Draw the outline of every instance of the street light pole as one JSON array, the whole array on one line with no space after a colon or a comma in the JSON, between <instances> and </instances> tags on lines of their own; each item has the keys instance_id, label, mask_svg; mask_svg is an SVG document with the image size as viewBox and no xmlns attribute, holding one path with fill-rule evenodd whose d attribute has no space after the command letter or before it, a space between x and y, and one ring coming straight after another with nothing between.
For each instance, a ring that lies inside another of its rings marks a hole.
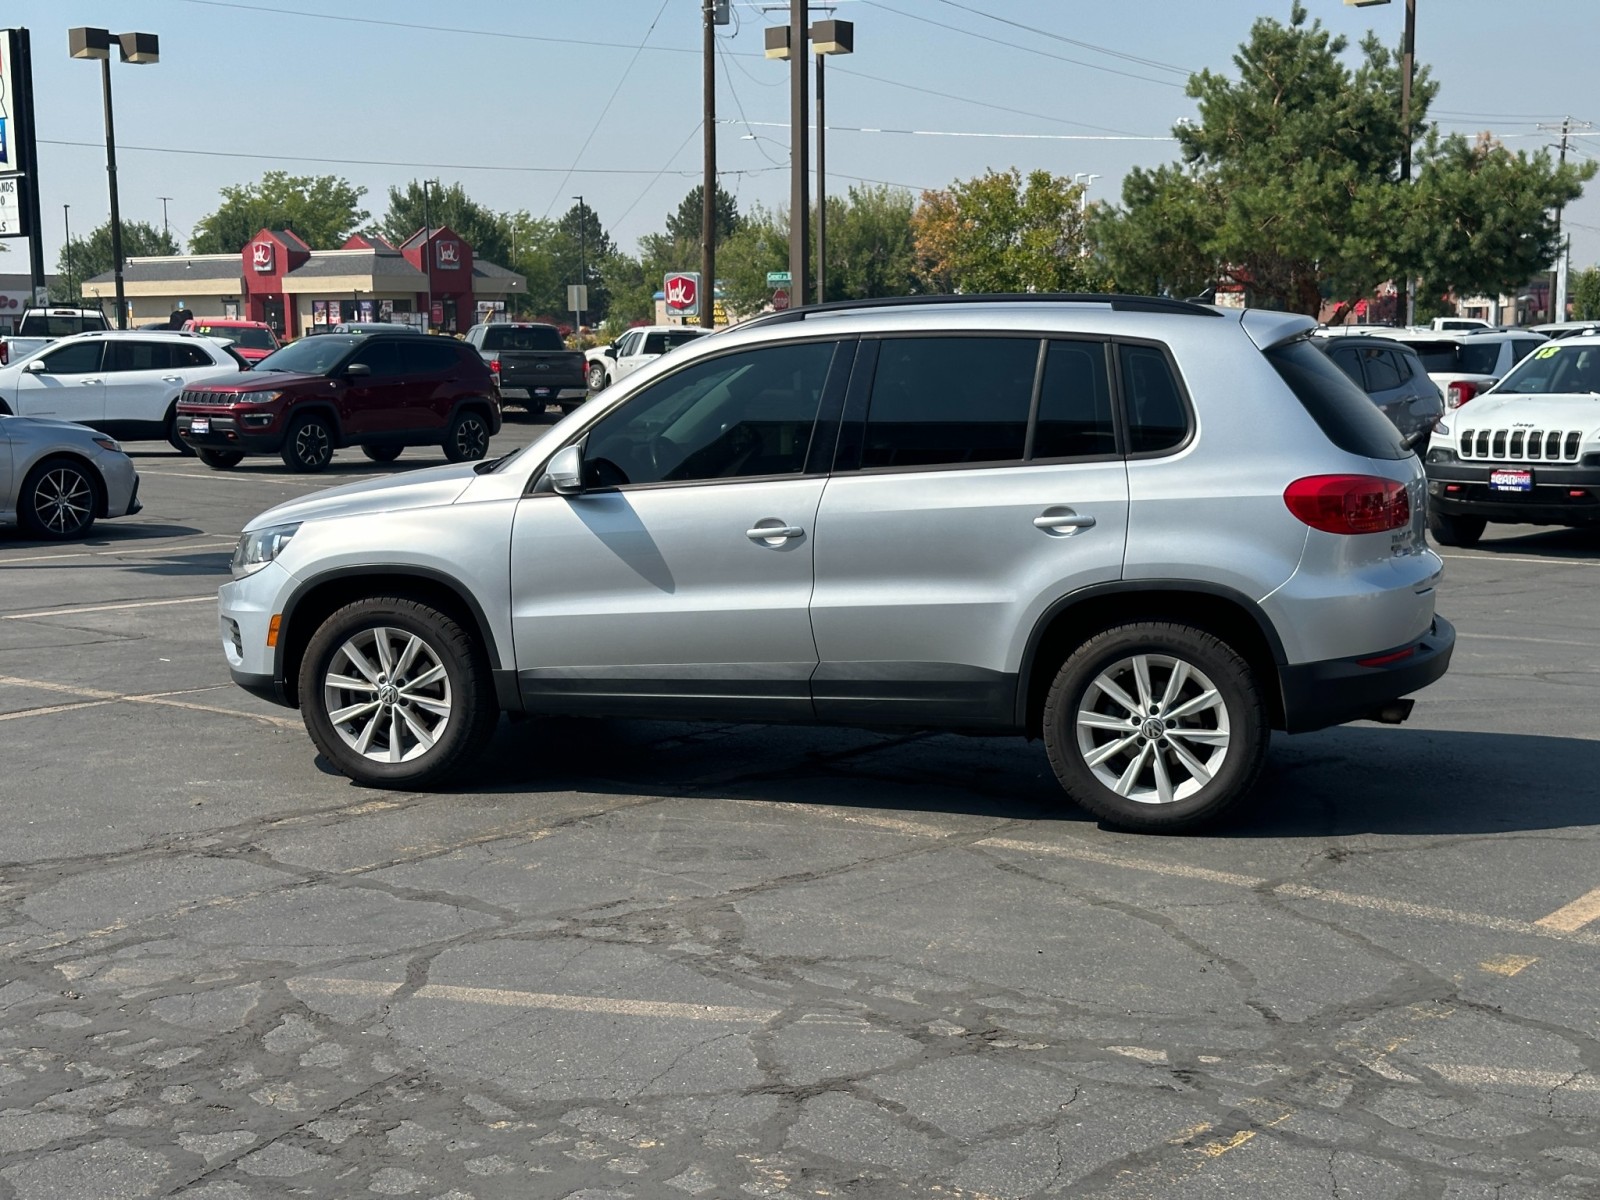
<instances>
[{"instance_id":1,"label":"street light pole","mask_svg":"<svg viewBox=\"0 0 1600 1200\"><path fill-rule=\"evenodd\" d=\"M701 292L699 307L699 324L710 330L715 325L716 215L717 170L716 141L715 33L716 6L714 0L703 0L703 194L702 217Z\"/></svg>"},{"instance_id":2,"label":"street light pole","mask_svg":"<svg viewBox=\"0 0 1600 1200\"><path fill-rule=\"evenodd\" d=\"M424 220L423 267L427 282L427 305L424 317L423 332L430 332L432 327L432 311L433 297L432 286L433 252L431 241L431 215L429 203L429 188L432 181L424 178L422 185L424 196Z\"/></svg>"},{"instance_id":3,"label":"street light pole","mask_svg":"<svg viewBox=\"0 0 1600 1200\"><path fill-rule=\"evenodd\" d=\"M64 247L64 255L67 278L67 297L69 301L75 298L70 227L70 204L63 203L65 240Z\"/></svg>"},{"instance_id":4,"label":"street light pole","mask_svg":"<svg viewBox=\"0 0 1600 1200\"><path fill-rule=\"evenodd\" d=\"M71 57L101 60L110 216L110 232L118 328L125 330L128 323L124 288L122 239L116 174L114 120L110 68L110 46L113 39L118 43L120 57L124 63L142 64L160 61L157 35L136 32L114 35L102 28L78 27L69 30L69 52Z\"/></svg>"},{"instance_id":5,"label":"street light pole","mask_svg":"<svg viewBox=\"0 0 1600 1200\"><path fill-rule=\"evenodd\" d=\"M1411 126L1410 113L1415 61L1414 48L1415 38L1416 0L1405 0L1406 12L1403 39L1403 69L1401 103L1402 160L1401 173L1404 184L1409 186L1411 181L1412 161ZM1415 298L1411 280L1408 275L1402 282L1401 298L1407 327L1415 323Z\"/></svg>"},{"instance_id":6,"label":"street light pole","mask_svg":"<svg viewBox=\"0 0 1600 1200\"><path fill-rule=\"evenodd\" d=\"M791 187L789 257L791 294L803 305L809 293L810 232L808 187L809 179L809 121L808 80L809 56L806 52L809 34L808 0L792 0L788 37L790 68L791 132Z\"/></svg>"},{"instance_id":7,"label":"street light pole","mask_svg":"<svg viewBox=\"0 0 1600 1200\"><path fill-rule=\"evenodd\" d=\"M166 196L160 196L163 206L163 235L164 241L170 244L170 236L168 220L168 202L174 198Z\"/></svg>"}]
</instances>

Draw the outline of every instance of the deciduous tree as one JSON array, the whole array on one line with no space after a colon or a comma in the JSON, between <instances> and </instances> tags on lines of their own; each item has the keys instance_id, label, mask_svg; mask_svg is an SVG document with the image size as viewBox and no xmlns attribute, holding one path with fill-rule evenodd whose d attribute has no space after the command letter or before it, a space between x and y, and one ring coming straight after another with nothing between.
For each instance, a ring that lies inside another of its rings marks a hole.
<instances>
[{"instance_id":1,"label":"deciduous tree","mask_svg":"<svg viewBox=\"0 0 1600 1200\"><path fill-rule=\"evenodd\" d=\"M916 250L921 264L921 273L930 290L944 292L1043 292L1092 290L1094 263L1083 255L1082 189L1071 180L1039 169L1025 177L1015 168L952 184L951 188L925 192L913 218Z\"/></svg>"},{"instance_id":2,"label":"deciduous tree","mask_svg":"<svg viewBox=\"0 0 1600 1200\"><path fill-rule=\"evenodd\" d=\"M499 265L509 265L512 252L511 226L508 217L471 199L460 183L429 187L426 202L422 182L414 179L401 188L392 186L388 189L388 207L378 229L396 246L424 227L425 219L435 228L448 225L472 247L475 258ZM523 233L519 228L519 244Z\"/></svg>"},{"instance_id":3,"label":"deciduous tree","mask_svg":"<svg viewBox=\"0 0 1600 1200\"><path fill-rule=\"evenodd\" d=\"M238 253L261 228L291 230L314 249L335 249L369 220L370 214L359 206L366 190L336 176L293 176L281 171L267 172L258 183L221 188L222 201L217 210L198 221L191 242L191 253Z\"/></svg>"},{"instance_id":4,"label":"deciduous tree","mask_svg":"<svg viewBox=\"0 0 1600 1200\"><path fill-rule=\"evenodd\" d=\"M84 280L112 270L111 227L109 220L82 237L73 237L58 259L57 271L63 278L57 289L66 290L66 276L71 278L71 293L81 296ZM123 220L121 234L124 258L173 255L182 252L178 242L160 228L144 222Z\"/></svg>"}]
</instances>

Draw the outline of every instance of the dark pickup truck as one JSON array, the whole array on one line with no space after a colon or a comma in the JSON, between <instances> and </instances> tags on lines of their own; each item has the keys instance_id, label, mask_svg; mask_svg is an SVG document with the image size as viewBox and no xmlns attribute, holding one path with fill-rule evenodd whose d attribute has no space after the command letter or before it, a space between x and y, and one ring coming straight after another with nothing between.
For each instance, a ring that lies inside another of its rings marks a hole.
<instances>
[{"instance_id":1,"label":"dark pickup truck","mask_svg":"<svg viewBox=\"0 0 1600 1200\"><path fill-rule=\"evenodd\" d=\"M563 413L572 411L587 398L584 354L566 349L558 328L548 324L513 322L494 322L472 326L464 339L477 349L489 367L499 388L502 401L521 401L530 411L540 412L549 404L559 404Z\"/></svg>"}]
</instances>

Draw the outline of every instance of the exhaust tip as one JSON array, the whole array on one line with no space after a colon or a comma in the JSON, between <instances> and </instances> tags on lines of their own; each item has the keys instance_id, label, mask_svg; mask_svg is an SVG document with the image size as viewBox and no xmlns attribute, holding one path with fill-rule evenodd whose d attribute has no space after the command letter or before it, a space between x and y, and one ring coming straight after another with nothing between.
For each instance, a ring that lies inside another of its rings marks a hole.
<instances>
[{"instance_id":1,"label":"exhaust tip","mask_svg":"<svg viewBox=\"0 0 1600 1200\"><path fill-rule=\"evenodd\" d=\"M1415 703L1413 699L1406 698L1389 702L1367 714L1366 719L1385 724L1395 725L1404 723L1412 713Z\"/></svg>"}]
</instances>

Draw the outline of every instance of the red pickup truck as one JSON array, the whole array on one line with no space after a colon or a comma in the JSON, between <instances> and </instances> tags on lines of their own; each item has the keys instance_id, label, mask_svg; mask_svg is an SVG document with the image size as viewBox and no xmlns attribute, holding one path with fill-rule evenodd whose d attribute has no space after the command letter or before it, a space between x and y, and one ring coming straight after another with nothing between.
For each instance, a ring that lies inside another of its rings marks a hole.
<instances>
[{"instance_id":1,"label":"red pickup truck","mask_svg":"<svg viewBox=\"0 0 1600 1200\"><path fill-rule=\"evenodd\" d=\"M264 322L230 318L207 318L193 318L182 327L203 336L225 341L251 366L281 347L270 325Z\"/></svg>"}]
</instances>

